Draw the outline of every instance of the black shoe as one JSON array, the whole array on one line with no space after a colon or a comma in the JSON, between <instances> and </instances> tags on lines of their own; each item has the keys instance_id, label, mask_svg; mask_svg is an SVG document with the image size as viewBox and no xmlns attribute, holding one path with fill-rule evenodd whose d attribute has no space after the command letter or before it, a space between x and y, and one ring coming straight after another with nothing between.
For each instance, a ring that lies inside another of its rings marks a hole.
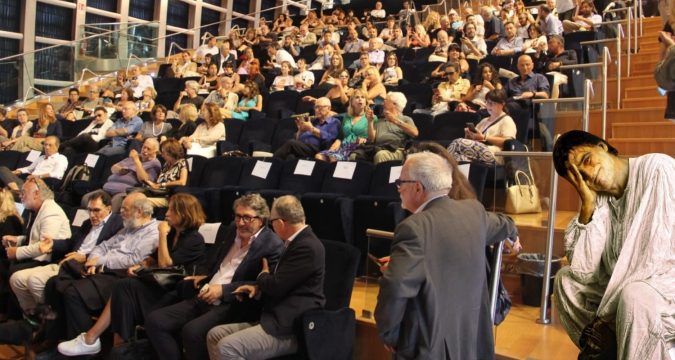
<instances>
[{"instance_id":1,"label":"black shoe","mask_svg":"<svg viewBox=\"0 0 675 360\"><path fill-rule=\"evenodd\" d=\"M29 344L33 339L34 328L27 320L11 320L4 323L0 324L0 344L21 345Z\"/></svg>"}]
</instances>

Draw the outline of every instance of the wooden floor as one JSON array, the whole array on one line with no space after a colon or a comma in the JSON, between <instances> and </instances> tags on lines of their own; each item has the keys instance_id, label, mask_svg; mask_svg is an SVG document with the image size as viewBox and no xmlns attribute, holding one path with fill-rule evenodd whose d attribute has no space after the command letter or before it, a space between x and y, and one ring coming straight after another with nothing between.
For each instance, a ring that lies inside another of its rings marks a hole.
<instances>
[{"instance_id":1,"label":"wooden floor","mask_svg":"<svg viewBox=\"0 0 675 360\"><path fill-rule=\"evenodd\" d=\"M526 359L559 360L576 359L579 351L559 324L541 325L536 322L539 314L539 308L516 304L515 303L504 322L495 328L496 350L499 359ZM361 281L357 281L353 290L351 306L357 313L357 341L355 359L388 359L387 355L380 341L376 337L374 328L375 324L371 314L375 304L378 290L376 284L371 281L367 284Z\"/></svg>"}]
</instances>

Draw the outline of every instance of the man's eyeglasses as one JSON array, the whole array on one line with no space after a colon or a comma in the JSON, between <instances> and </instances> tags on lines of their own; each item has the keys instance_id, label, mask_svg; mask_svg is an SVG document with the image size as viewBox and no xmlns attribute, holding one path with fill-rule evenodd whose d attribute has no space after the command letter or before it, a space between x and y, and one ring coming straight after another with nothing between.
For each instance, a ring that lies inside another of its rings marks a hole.
<instances>
[{"instance_id":1,"label":"man's eyeglasses","mask_svg":"<svg viewBox=\"0 0 675 360\"><path fill-rule=\"evenodd\" d=\"M453 75L456 73L454 72L446 72L445 75L448 76Z\"/></svg>"},{"instance_id":2,"label":"man's eyeglasses","mask_svg":"<svg viewBox=\"0 0 675 360\"><path fill-rule=\"evenodd\" d=\"M234 218L235 222L243 221L242 222L246 223L244 224L248 224L255 220L261 218L258 216L253 216L253 217L245 215L244 216L240 215L235 215Z\"/></svg>"},{"instance_id":3,"label":"man's eyeglasses","mask_svg":"<svg viewBox=\"0 0 675 360\"><path fill-rule=\"evenodd\" d=\"M408 180L400 179L396 179L394 182L394 183L398 189L399 188L404 184L407 183L416 183L419 181L413 180Z\"/></svg>"}]
</instances>

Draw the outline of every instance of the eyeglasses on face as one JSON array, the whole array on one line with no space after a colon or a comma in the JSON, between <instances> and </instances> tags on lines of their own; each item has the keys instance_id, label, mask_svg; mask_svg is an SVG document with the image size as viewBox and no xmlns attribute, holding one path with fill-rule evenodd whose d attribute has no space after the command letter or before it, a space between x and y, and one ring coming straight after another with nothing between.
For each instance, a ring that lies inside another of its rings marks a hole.
<instances>
[{"instance_id":1,"label":"eyeglasses on face","mask_svg":"<svg viewBox=\"0 0 675 360\"><path fill-rule=\"evenodd\" d=\"M404 184L407 183L415 183L419 182L415 180L410 180L400 179L401 178L394 180L394 183L398 189L399 188Z\"/></svg>"},{"instance_id":2,"label":"eyeglasses on face","mask_svg":"<svg viewBox=\"0 0 675 360\"><path fill-rule=\"evenodd\" d=\"M235 215L234 218L235 222L243 221L245 224L248 224L255 220L260 218L259 216L255 216L239 215Z\"/></svg>"}]
</instances>

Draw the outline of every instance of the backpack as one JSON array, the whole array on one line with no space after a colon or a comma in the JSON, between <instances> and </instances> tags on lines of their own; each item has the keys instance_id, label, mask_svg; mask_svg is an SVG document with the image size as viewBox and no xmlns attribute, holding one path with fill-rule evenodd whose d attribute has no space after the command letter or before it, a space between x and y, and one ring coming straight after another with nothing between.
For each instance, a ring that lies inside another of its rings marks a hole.
<instances>
[{"instance_id":1,"label":"backpack","mask_svg":"<svg viewBox=\"0 0 675 360\"><path fill-rule=\"evenodd\" d=\"M60 190L62 192L69 190L73 181L80 180L87 181L91 179L91 169L86 165L76 165L71 168L65 176L62 183Z\"/></svg>"}]
</instances>

